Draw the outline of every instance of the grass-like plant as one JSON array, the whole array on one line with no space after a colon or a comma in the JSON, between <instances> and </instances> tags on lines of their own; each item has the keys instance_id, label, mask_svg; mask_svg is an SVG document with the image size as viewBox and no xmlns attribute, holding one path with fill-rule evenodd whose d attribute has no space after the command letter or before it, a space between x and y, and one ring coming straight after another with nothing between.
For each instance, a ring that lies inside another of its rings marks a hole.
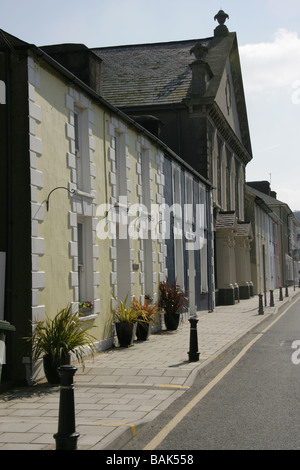
<instances>
[{"instance_id":1,"label":"grass-like plant","mask_svg":"<svg viewBox=\"0 0 300 470\"><path fill-rule=\"evenodd\" d=\"M119 301L119 302L116 308L113 312L115 321L119 322L128 323L135 323L139 320L140 312L135 309L131 306L127 306L128 294L127 295L124 301ZM113 298L117 301L115 297Z\"/></svg>"},{"instance_id":2,"label":"grass-like plant","mask_svg":"<svg viewBox=\"0 0 300 470\"><path fill-rule=\"evenodd\" d=\"M52 360L62 362L72 351L78 361L84 368L83 354L84 356L84 349L87 345L90 349L91 354L94 354L95 348L93 343L94 337L88 333L88 328L82 328L82 324L80 320L80 314L71 312L71 306L69 303L67 307L58 312L52 321L47 315L45 321L39 321L34 325L32 337L26 338L30 343L31 347L33 360L37 360L43 355L50 356Z\"/></svg>"}]
</instances>

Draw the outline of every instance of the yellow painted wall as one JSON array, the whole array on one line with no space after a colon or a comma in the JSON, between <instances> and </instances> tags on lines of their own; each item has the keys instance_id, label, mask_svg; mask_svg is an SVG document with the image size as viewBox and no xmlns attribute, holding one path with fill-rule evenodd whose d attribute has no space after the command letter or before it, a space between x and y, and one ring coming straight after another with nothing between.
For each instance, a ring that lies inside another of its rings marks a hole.
<instances>
[{"instance_id":1,"label":"yellow painted wall","mask_svg":"<svg viewBox=\"0 0 300 470\"><path fill-rule=\"evenodd\" d=\"M35 101L42 109L42 122L36 125L36 136L42 140L43 152L41 156L37 158L37 170L42 171L44 184L43 188L38 191L38 202L44 206L44 221L39 223L38 236L45 239L45 254L39 257L39 270L45 272L46 286L39 294L39 305L45 305L46 313L52 317L72 300L72 290L69 284L69 273L72 269L69 253L69 241L72 237L68 222L68 212L70 208L70 199L67 191L62 189L56 190L50 197L49 211L47 212L45 202L51 190L59 186L68 187L70 176L66 163L66 155L69 150L69 144L66 138L66 124L68 120L68 111L65 105L65 94L68 86L44 68L39 67L40 79L40 89L36 88Z\"/></svg>"},{"instance_id":2,"label":"yellow painted wall","mask_svg":"<svg viewBox=\"0 0 300 470\"><path fill-rule=\"evenodd\" d=\"M39 271L45 271L46 287L39 291L39 305L45 305L45 311L51 318L70 302L74 302L74 291L70 283L70 272L74 271L73 260L69 252L69 243L73 238L72 228L69 224L69 213L72 209L71 197L65 189L59 189L51 194L49 211L47 211L45 201L52 190L58 186L68 187L71 177L71 170L67 164L67 155L70 150L70 142L67 136L66 127L69 121L70 111L66 105L66 96L69 92L70 84L45 66L36 65L40 75L40 87L35 89L35 102L42 109L42 118L40 123L36 123L35 134L42 141L43 151L41 156L37 157L37 170L43 173L43 188L38 190L38 203L44 206L44 220L38 223L38 237L45 239L44 255L39 256ZM94 115L94 122L92 126L92 133L95 144L95 149L93 155L93 162L96 166L96 176L93 189L97 195L97 204L109 204L112 193L109 174L111 168L108 155L111 142L109 127L113 114L97 103L92 103L91 108ZM112 261L110 255L111 239L100 240L97 236L95 242L99 247L99 257L96 261L95 270L100 273L100 284L97 289L97 297L100 301L100 312L96 318L85 322L84 326L93 326L91 333L99 341L111 337L111 314L113 286L111 284ZM126 127L129 138L128 156L130 160L129 176L131 183L130 204L138 204L137 186L138 182L137 168L138 154L136 145L139 134L133 127ZM153 175L152 188L154 195L154 203L156 203L157 184L156 177L157 169L156 156L158 149L152 142L151 146ZM134 251L133 263L141 265L139 254L142 245L139 240L132 240L131 246ZM135 281L133 289L133 295L140 300L142 289L139 271L135 271ZM158 293L159 274L162 269L157 257L160 250L160 243L155 241L156 260L155 267ZM82 90L77 91L84 94Z\"/></svg>"}]
</instances>

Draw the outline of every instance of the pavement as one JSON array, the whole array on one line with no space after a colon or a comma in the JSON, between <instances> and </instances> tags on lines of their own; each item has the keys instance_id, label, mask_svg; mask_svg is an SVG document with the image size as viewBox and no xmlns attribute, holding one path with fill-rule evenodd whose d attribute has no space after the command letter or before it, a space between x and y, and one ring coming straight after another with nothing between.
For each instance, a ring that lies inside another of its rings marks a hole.
<instances>
[{"instance_id":1,"label":"pavement","mask_svg":"<svg viewBox=\"0 0 300 470\"><path fill-rule=\"evenodd\" d=\"M126 348L114 347L85 360L85 370L78 364L74 379L74 401L76 430L79 434L77 450L108 450L119 449L137 435L142 427L154 419L190 388L194 382L197 374L203 374L235 345L259 325L284 311L296 298L300 297L300 288L289 287L288 297L283 288L283 300L279 301L279 290L274 291L274 306L269 306L269 294L267 294L267 306L263 306L264 313L259 315L259 300L258 296L240 302L232 306L219 306L212 312L198 312L197 333L199 361L189 362L191 324L188 320L182 321L176 332L163 331L151 335L147 341L141 342L135 341L132 347ZM27 386L11 389L0 394L0 450L56 450L54 435L58 430L60 387L41 382L33 386Z\"/></svg>"}]
</instances>

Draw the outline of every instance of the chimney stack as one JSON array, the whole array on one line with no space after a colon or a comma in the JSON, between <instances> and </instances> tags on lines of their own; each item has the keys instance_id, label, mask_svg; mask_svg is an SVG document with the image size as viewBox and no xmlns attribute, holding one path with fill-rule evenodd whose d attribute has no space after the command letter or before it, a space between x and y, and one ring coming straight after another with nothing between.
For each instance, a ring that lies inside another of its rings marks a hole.
<instances>
[{"instance_id":1,"label":"chimney stack","mask_svg":"<svg viewBox=\"0 0 300 470\"><path fill-rule=\"evenodd\" d=\"M190 51L190 54L195 54L196 60L190 64L192 71L192 84L191 95L202 96L206 93L210 80L213 76L213 74L208 63L203 60L206 56L208 52L207 47L200 43L196 43Z\"/></svg>"}]
</instances>

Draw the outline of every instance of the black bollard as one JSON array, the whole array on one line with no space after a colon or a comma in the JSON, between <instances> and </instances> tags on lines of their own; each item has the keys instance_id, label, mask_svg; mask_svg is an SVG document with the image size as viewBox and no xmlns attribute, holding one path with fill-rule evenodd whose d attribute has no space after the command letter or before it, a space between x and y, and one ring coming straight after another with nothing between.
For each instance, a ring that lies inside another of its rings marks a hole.
<instances>
[{"instance_id":1,"label":"black bollard","mask_svg":"<svg viewBox=\"0 0 300 470\"><path fill-rule=\"evenodd\" d=\"M273 307L274 307L274 301L273 290L270 290L270 306Z\"/></svg>"},{"instance_id":2,"label":"black bollard","mask_svg":"<svg viewBox=\"0 0 300 470\"><path fill-rule=\"evenodd\" d=\"M288 291L288 285L286 285L285 288L285 297L288 297L289 296Z\"/></svg>"},{"instance_id":3,"label":"black bollard","mask_svg":"<svg viewBox=\"0 0 300 470\"><path fill-rule=\"evenodd\" d=\"M59 413L59 417L58 432L53 436L56 441L56 450L77 450L77 440L80 434L75 431L75 417L74 394L73 377L78 368L71 365L65 365L58 368L58 372L61 379Z\"/></svg>"},{"instance_id":4,"label":"black bollard","mask_svg":"<svg viewBox=\"0 0 300 470\"><path fill-rule=\"evenodd\" d=\"M189 318L190 326L191 324L190 333L190 349L188 353L190 362L195 362L199 360L199 356L200 354L198 351L197 327L198 320L197 318Z\"/></svg>"},{"instance_id":5,"label":"black bollard","mask_svg":"<svg viewBox=\"0 0 300 470\"><path fill-rule=\"evenodd\" d=\"M283 301L283 298L282 287L279 287L280 293L279 297L279 301Z\"/></svg>"},{"instance_id":6,"label":"black bollard","mask_svg":"<svg viewBox=\"0 0 300 470\"><path fill-rule=\"evenodd\" d=\"M258 294L259 298L259 309L258 311L259 315L263 315L264 314L263 305L263 294Z\"/></svg>"}]
</instances>

